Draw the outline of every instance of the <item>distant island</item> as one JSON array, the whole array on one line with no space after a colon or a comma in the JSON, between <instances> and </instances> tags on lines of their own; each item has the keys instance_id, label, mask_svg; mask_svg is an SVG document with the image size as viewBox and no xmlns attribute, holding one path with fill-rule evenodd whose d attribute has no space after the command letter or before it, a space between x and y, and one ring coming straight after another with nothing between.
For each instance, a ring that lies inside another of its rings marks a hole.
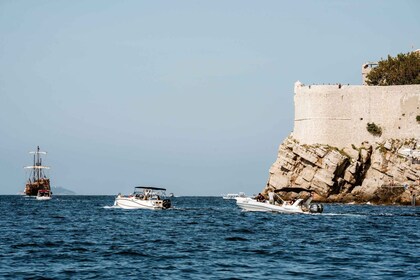
<instances>
[{"instance_id":1,"label":"distant island","mask_svg":"<svg viewBox=\"0 0 420 280\"><path fill-rule=\"evenodd\" d=\"M53 187L51 188L53 195L76 195L76 193L75 192L62 187Z\"/></svg>"}]
</instances>

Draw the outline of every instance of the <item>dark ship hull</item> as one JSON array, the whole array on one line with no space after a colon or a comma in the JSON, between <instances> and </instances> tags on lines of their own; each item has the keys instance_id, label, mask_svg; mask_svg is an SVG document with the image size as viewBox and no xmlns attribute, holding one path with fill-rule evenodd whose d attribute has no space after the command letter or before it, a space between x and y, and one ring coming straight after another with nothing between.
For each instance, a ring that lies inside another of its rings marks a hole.
<instances>
[{"instance_id":1,"label":"dark ship hull","mask_svg":"<svg viewBox=\"0 0 420 280\"><path fill-rule=\"evenodd\" d=\"M25 195L30 196L37 196L39 190L46 190L50 191L50 180L47 178L43 178L45 179L41 179L35 182L28 182L25 187Z\"/></svg>"}]
</instances>

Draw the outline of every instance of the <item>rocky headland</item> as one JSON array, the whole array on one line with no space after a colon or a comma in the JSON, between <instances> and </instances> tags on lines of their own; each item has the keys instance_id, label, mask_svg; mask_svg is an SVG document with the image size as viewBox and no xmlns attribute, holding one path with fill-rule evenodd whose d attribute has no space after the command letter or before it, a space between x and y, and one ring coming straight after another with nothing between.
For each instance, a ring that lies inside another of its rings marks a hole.
<instances>
[{"instance_id":1,"label":"rocky headland","mask_svg":"<svg viewBox=\"0 0 420 280\"><path fill-rule=\"evenodd\" d=\"M265 193L274 190L286 199L308 196L310 192L314 192L315 200L323 202L389 204L398 204L409 205L413 203L413 197L417 197L416 205L420 205L420 189L419 185L420 171L420 160L400 153L402 149L409 149L414 150L419 149L420 143L416 138L404 139L390 139L375 143L364 142L359 145L340 149L332 146L318 144L314 145L300 144L291 134L279 147L277 159L270 168L268 181L263 191Z\"/></svg>"}]
</instances>

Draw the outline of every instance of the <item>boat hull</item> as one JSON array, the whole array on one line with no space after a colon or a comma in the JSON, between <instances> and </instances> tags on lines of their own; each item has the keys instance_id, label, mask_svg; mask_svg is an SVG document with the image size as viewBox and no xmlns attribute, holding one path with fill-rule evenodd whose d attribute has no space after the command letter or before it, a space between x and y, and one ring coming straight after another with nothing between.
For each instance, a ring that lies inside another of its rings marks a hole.
<instances>
[{"instance_id":1,"label":"boat hull","mask_svg":"<svg viewBox=\"0 0 420 280\"><path fill-rule=\"evenodd\" d=\"M165 209L163 206L163 201L161 200L146 200L138 199L134 197L117 197L115 200L114 205L124 209L141 209L158 210Z\"/></svg>"},{"instance_id":2,"label":"boat hull","mask_svg":"<svg viewBox=\"0 0 420 280\"><path fill-rule=\"evenodd\" d=\"M52 198L53 197L47 196L42 196L44 197L37 196L36 199L39 200L51 200Z\"/></svg>"},{"instance_id":3,"label":"boat hull","mask_svg":"<svg viewBox=\"0 0 420 280\"><path fill-rule=\"evenodd\" d=\"M296 203L293 205L277 205L271 204L268 202L261 202L254 200L256 199L248 198L238 198L237 197L236 202L238 206L239 207L245 211L271 212L286 213L308 213L303 211L301 207L298 204L300 203Z\"/></svg>"},{"instance_id":4,"label":"boat hull","mask_svg":"<svg viewBox=\"0 0 420 280\"><path fill-rule=\"evenodd\" d=\"M25 187L25 195L30 196L37 196L39 190L50 190L50 180L47 178L43 178L45 179L41 179L35 182L30 183L28 182Z\"/></svg>"}]
</instances>

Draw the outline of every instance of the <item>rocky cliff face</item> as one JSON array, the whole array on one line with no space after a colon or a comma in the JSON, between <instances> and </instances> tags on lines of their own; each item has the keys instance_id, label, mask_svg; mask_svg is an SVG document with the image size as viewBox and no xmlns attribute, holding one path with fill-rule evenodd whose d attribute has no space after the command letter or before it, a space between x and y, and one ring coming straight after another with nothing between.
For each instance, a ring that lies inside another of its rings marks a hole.
<instances>
[{"instance_id":1,"label":"rocky cliff face","mask_svg":"<svg viewBox=\"0 0 420 280\"><path fill-rule=\"evenodd\" d=\"M420 175L420 161L413 160L413 158L401 155L398 151L402 148L416 149L420 144L417 139L389 140L378 143L363 142L359 147L354 146L340 150L327 145L302 145L290 136L280 145L277 159L270 169L269 179L263 193L274 189L282 195L285 199L300 196L306 196L311 191L315 191L315 200L327 202L348 202L364 203L368 202L382 204L411 204L413 195L417 195L417 205L420 205L420 189L419 185Z\"/></svg>"}]
</instances>

